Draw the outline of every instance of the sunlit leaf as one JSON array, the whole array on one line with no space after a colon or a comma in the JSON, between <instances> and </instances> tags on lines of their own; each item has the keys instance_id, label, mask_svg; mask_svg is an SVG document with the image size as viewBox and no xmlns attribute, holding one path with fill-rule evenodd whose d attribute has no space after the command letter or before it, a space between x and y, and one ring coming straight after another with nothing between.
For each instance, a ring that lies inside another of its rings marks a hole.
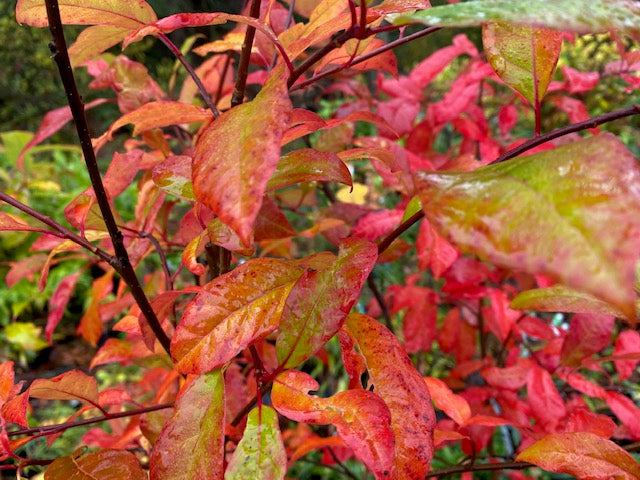
<instances>
[{"instance_id":1,"label":"sunlit leaf","mask_svg":"<svg viewBox=\"0 0 640 480\"><path fill-rule=\"evenodd\" d=\"M611 441L593 433L581 432L551 434L536 442L518 455L517 460L530 462L547 470L559 473L566 473L580 479L606 479L613 478L633 480L640 478L640 464L627 452Z\"/></svg>"},{"instance_id":2,"label":"sunlit leaf","mask_svg":"<svg viewBox=\"0 0 640 480\"><path fill-rule=\"evenodd\" d=\"M276 344L276 350L279 363L287 367L295 367L319 350L341 327L352 306L358 298L362 288L377 259L377 248L374 244L358 239L348 239L342 243L337 259L331 264L321 270L308 269L293 288L287 300Z\"/></svg>"},{"instance_id":3,"label":"sunlit leaf","mask_svg":"<svg viewBox=\"0 0 640 480\"><path fill-rule=\"evenodd\" d=\"M148 477L133 454L124 450L112 450L106 449L91 453L82 454L82 448L71 455L57 458L47 467L44 476L44 480L119 480L123 479L134 480L143 480Z\"/></svg>"},{"instance_id":4,"label":"sunlit leaf","mask_svg":"<svg viewBox=\"0 0 640 480\"><path fill-rule=\"evenodd\" d=\"M589 313L596 314L611 315L620 317L624 315L611 305L599 299L592 295L569 288L562 285L554 285L550 287L529 290L519 293L511 302L510 307L514 309L553 312Z\"/></svg>"},{"instance_id":5,"label":"sunlit leaf","mask_svg":"<svg viewBox=\"0 0 640 480\"><path fill-rule=\"evenodd\" d=\"M87 402L94 405L98 404L98 389L96 379L78 370L72 370L50 379L36 379L31 385L29 389L29 396L33 398L61 400L74 400L83 402Z\"/></svg>"},{"instance_id":6,"label":"sunlit leaf","mask_svg":"<svg viewBox=\"0 0 640 480\"><path fill-rule=\"evenodd\" d=\"M243 480L247 479L264 480L270 480L283 479L287 469L287 459L278 422L278 416L272 408L262 406L253 410L248 414L247 421L243 436L230 460L224 476L225 480Z\"/></svg>"},{"instance_id":7,"label":"sunlit leaf","mask_svg":"<svg viewBox=\"0 0 640 480\"><path fill-rule=\"evenodd\" d=\"M278 327L287 298L294 284L303 272L301 268L282 260L262 258L249 261L237 267L232 271L215 279L206 285L186 309L173 337L171 345L171 352L177 367L183 373L204 373L222 365L237 355L240 351L269 334Z\"/></svg>"},{"instance_id":8,"label":"sunlit leaf","mask_svg":"<svg viewBox=\"0 0 640 480\"><path fill-rule=\"evenodd\" d=\"M193 162L193 187L196 198L216 213L221 220L235 231L245 245L249 245L254 221L260 209L268 181L276 168L280 157L280 145L283 133L287 127L292 106L286 89L286 78L281 74L274 74L253 101L235 107L223 114L205 130L196 146Z\"/></svg>"},{"instance_id":9,"label":"sunlit leaf","mask_svg":"<svg viewBox=\"0 0 640 480\"><path fill-rule=\"evenodd\" d=\"M619 30L632 33L640 30L640 5L628 0L530 0L525 2L509 0L475 0L475 1L439 6L398 17L396 22L400 23L410 21L419 22L428 25L465 27L478 26L488 22L502 22L520 24L527 24L580 33L595 33L610 30Z\"/></svg>"},{"instance_id":10,"label":"sunlit leaf","mask_svg":"<svg viewBox=\"0 0 640 480\"><path fill-rule=\"evenodd\" d=\"M424 210L429 220L463 250L477 254L500 266L530 273L542 273L572 288L589 293L621 310L632 321L635 317L635 267L640 247L640 218L634 213L640 210L640 170L635 159L621 142L611 135L605 134L583 140L549 151L462 173L420 172L417 178Z\"/></svg>"},{"instance_id":11,"label":"sunlit leaf","mask_svg":"<svg viewBox=\"0 0 640 480\"><path fill-rule=\"evenodd\" d=\"M319 424L331 424L335 426L339 435L361 461L367 466L377 479L388 478L394 459L394 434L391 428L391 416L385 403L376 393L362 390L349 390L338 393L328 398L322 398L310 395L309 391L319 390L319 384L308 374L295 370L287 370L276 377L271 394L274 407L281 414L296 421Z\"/></svg>"},{"instance_id":12,"label":"sunlit leaf","mask_svg":"<svg viewBox=\"0 0 640 480\"><path fill-rule=\"evenodd\" d=\"M347 318L345 331L353 338L363 357L375 392L385 401L391 413L391 425L395 434L396 442L394 479L416 479L425 477L433 455L433 432L435 425L435 415L427 386L422 377L416 369L397 338L381 324L372 318L361 314L350 314Z\"/></svg>"},{"instance_id":13,"label":"sunlit leaf","mask_svg":"<svg viewBox=\"0 0 640 480\"><path fill-rule=\"evenodd\" d=\"M267 190L274 190L298 183L314 181L333 181L342 183L348 185L352 185L351 173L346 165L335 153L329 152L323 152L312 149L301 149L290 153L284 156L279 160L277 168L267 185Z\"/></svg>"},{"instance_id":14,"label":"sunlit leaf","mask_svg":"<svg viewBox=\"0 0 640 480\"><path fill-rule=\"evenodd\" d=\"M165 425L151 453L150 460L150 480L190 480L198 478L207 479L221 479L223 475L225 406L224 380L220 370L216 370L194 378L185 385L176 401L174 415Z\"/></svg>"},{"instance_id":15,"label":"sunlit leaf","mask_svg":"<svg viewBox=\"0 0 640 480\"><path fill-rule=\"evenodd\" d=\"M504 23L490 23L484 25L482 32L483 44L487 59L499 77L508 85L523 95L538 110L541 101L544 96L555 69L562 45L562 32L541 28L535 28L528 25L516 25Z\"/></svg>"}]
</instances>

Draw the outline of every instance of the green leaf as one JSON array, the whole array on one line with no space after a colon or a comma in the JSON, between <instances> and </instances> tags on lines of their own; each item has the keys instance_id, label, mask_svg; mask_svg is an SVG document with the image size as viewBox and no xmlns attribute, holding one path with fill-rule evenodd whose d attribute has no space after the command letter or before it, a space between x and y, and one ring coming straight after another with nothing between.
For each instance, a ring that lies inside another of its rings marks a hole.
<instances>
[{"instance_id":1,"label":"green leaf","mask_svg":"<svg viewBox=\"0 0 640 480\"><path fill-rule=\"evenodd\" d=\"M640 5L636 2L625 0L532 0L525 1L503 0L476 0L457 4L439 6L415 12L409 15L403 14L396 16L395 23L417 22L435 26L465 27L478 26L490 22L500 22L532 25L566 31L571 31L584 34L602 32L609 30L618 30L629 33L637 33L640 29Z\"/></svg>"},{"instance_id":2,"label":"green leaf","mask_svg":"<svg viewBox=\"0 0 640 480\"><path fill-rule=\"evenodd\" d=\"M352 186L352 180L350 171L343 161L334 153L330 152L324 152L312 149L301 149L290 153L282 157L279 162L277 168L267 186L268 191L275 190L298 183L314 181L333 181Z\"/></svg>"},{"instance_id":3,"label":"green leaf","mask_svg":"<svg viewBox=\"0 0 640 480\"><path fill-rule=\"evenodd\" d=\"M223 477L225 405L224 396L224 380L220 370L216 370L194 378L183 387L176 402L174 415L165 425L151 453L150 460L150 480L167 480L218 479Z\"/></svg>"},{"instance_id":4,"label":"green leaf","mask_svg":"<svg viewBox=\"0 0 640 480\"><path fill-rule=\"evenodd\" d=\"M327 342L341 327L345 318L358 297L363 286L377 259L377 247L373 244L360 239L352 238L344 241L341 245L338 257L332 264L322 270L308 269L294 286L287 300L276 344L276 351L279 364L287 368L297 366L311 356Z\"/></svg>"},{"instance_id":5,"label":"green leaf","mask_svg":"<svg viewBox=\"0 0 640 480\"><path fill-rule=\"evenodd\" d=\"M253 101L233 108L224 113L205 130L197 143L193 161L193 188L196 198L217 214L221 221L232 228L247 247L250 243L254 223L262 204L268 181L276 169L280 156L280 147L283 134L288 124L292 107L288 94L285 75L275 73L268 81Z\"/></svg>"},{"instance_id":6,"label":"green leaf","mask_svg":"<svg viewBox=\"0 0 640 480\"><path fill-rule=\"evenodd\" d=\"M71 455L55 459L47 468L44 475L44 480L119 480L123 479L136 480L145 480L147 476L134 455L128 451L118 450L102 450L82 455L82 448Z\"/></svg>"},{"instance_id":7,"label":"green leaf","mask_svg":"<svg viewBox=\"0 0 640 480\"><path fill-rule=\"evenodd\" d=\"M589 313L611 315L618 317L624 316L620 311L609 304L589 294L571 289L562 285L554 285L550 287L529 290L519 293L511 302L510 307L514 309L552 312Z\"/></svg>"},{"instance_id":8,"label":"green leaf","mask_svg":"<svg viewBox=\"0 0 640 480\"><path fill-rule=\"evenodd\" d=\"M640 464L627 452L610 440L592 433L582 432L573 432L571 433L558 433L549 435L536 442L518 455L517 460L529 462L549 471L569 474L581 479L608 479L612 478L634 480L640 479Z\"/></svg>"},{"instance_id":9,"label":"green leaf","mask_svg":"<svg viewBox=\"0 0 640 480\"><path fill-rule=\"evenodd\" d=\"M559 148L462 173L419 172L417 179L425 213L431 223L464 251L476 254L501 267L534 274L542 273L571 288L588 293L620 310L631 321L635 321L635 272L640 246L640 172L636 159L617 138L608 133L576 142Z\"/></svg>"},{"instance_id":10,"label":"green leaf","mask_svg":"<svg viewBox=\"0 0 640 480\"><path fill-rule=\"evenodd\" d=\"M278 422L278 417L275 411L271 407L262 406L252 410L248 415L247 422L243 436L232 456L224 476L225 480L243 480L247 479L264 480L275 480L284 478L287 468L287 457Z\"/></svg>"},{"instance_id":11,"label":"green leaf","mask_svg":"<svg viewBox=\"0 0 640 480\"><path fill-rule=\"evenodd\" d=\"M30 322L16 322L6 325L4 331L5 335L8 341L26 351L37 351L49 346L49 344L40 337L42 330L43 329Z\"/></svg>"},{"instance_id":12,"label":"green leaf","mask_svg":"<svg viewBox=\"0 0 640 480\"><path fill-rule=\"evenodd\" d=\"M304 270L289 262L281 260L264 258L250 260L207 284L186 309L172 339L171 352L177 367L181 373L205 373L224 364L233 358L242 350L269 334L278 327L289 292Z\"/></svg>"},{"instance_id":13,"label":"green leaf","mask_svg":"<svg viewBox=\"0 0 640 480\"><path fill-rule=\"evenodd\" d=\"M505 23L491 23L483 25L482 36L484 49L487 59L498 76L508 85L523 95L535 108L539 108L540 103L545 94L556 67L562 45L562 33L558 31L524 25L516 25Z\"/></svg>"}]
</instances>

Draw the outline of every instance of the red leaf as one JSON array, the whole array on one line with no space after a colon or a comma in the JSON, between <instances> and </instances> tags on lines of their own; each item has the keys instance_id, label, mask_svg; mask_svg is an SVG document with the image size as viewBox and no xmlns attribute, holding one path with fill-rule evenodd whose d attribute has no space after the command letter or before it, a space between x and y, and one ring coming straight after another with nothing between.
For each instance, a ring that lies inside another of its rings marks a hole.
<instances>
[{"instance_id":1,"label":"red leaf","mask_svg":"<svg viewBox=\"0 0 640 480\"><path fill-rule=\"evenodd\" d=\"M128 451L118 450L102 450L92 453L82 454L83 449L78 449L73 455L56 458L46 469L45 476L47 480L81 479L112 480L126 479L131 480L145 480L147 476L134 455Z\"/></svg>"},{"instance_id":2,"label":"red leaf","mask_svg":"<svg viewBox=\"0 0 640 480\"><path fill-rule=\"evenodd\" d=\"M269 179L275 170L280 157L280 145L283 134L288 124L292 106L286 89L286 77L276 73L266 84L253 101L233 108L223 114L204 131L197 145L193 160L193 187L196 198L218 215L221 220L235 231L245 245L249 246L254 222L259 212Z\"/></svg>"},{"instance_id":3,"label":"red leaf","mask_svg":"<svg viewBox=\"0 0 640 480\"><path fill-rule=\"evenodd\" d=\"M585 408L576 408L570 412L564 431L571 432L588 432L609 439L614 433L616 426L615 422L609 417L605 415L595 413Z\"/></svg>"},{"instance_id":4,"label":"red leaf","mask_svg":"<svg viewBox=\"0 0 640 480\"><path fill-rule=\"evenodd\" d=\"M548 371L538 366L535 366L529 370L526 378L527 384L528 402L538 422L544 426L553 429L566 414L566 409L563 401L557 389L551 376Z\"/></svg>"},{"instance_id":5,"label":"red leaf","mask_svg":"<svg viewBox=\"0 0 640 480\"><path fill-rule=\"evenodd\" d=\"M82 273L82 269L74 274L69 275L62 279L49 301L49 311L45 331L45 335L49 343L51 343L54 330L62 318L67 305L72 295L78 279Z\"/></svg>"},{"instance_id":6,"label":"red leaf","mask_svg":"<svg viewBox=\"0 0 640 480\"><path fill-rule=\"evenodd\" d=\"M431 83L436 77L441 72L457 57L464 54L474 57L478 55L477 47L463 34L459 34L454 37L451 46L441 48L414 67L409 74L409 78L422 90Z\"/></svg>"},{"instance_id":7,"label":"red leaf","mask_svg":"<svg viewBox=\"0 0 640 480\"><path fill-rule=\"evenodd\" d=\"M390 233L393 229L399 225L403 217L403 209L397 208L392 210L381 210L372 212L364 215L358 219L351 231L352 236L364 239L368 241L373 242Z\"/></svg>"},{"instance_id":8,"label":"red leaf","mask_svg":"<svg viewBox=\"0 0 640 480\"><path fill-rule=\"evenodd\" d=\"M637 421L640 417L640 408L628 397L620 393L613 391L607 391L606 397L605 399L607 404L622 423L628 430L631 435L634 439L640 439L640 422Z\"/></svg>"},{"instance_id":9,"label":"red leaf","mask_svg":"<svg viewBox=\"0 0 640 480\"><path fill-rule=\"evenodd\" d=\"M516 107L512 105L506 105L501 107L498 113L498 120L500 132L503 137L506 136L517 123L518 119L518 113Z\"/></svg>"},{"instance_id":10,"label":"red leaf","mask_svg":"<svg viewBox=\"0 0 640 480\"><path fill-rule=\"evenodd\" d=\"M527 382L528 375L533 365L531 361L521 360L515 365L505 368L491 367L481 370L482 377L491 385L495 387L511 390L517 390L524 386Z\"/></svg>"},{"instance_id":11,"label":"red leaf","mask_svg":"<svg viewBox=\"0 0 640 480\"><path fill-rule=\"evenodd\" d=\"M568 92L572 94L586 92L596 87L600 79L600 74L594 71L590 72L581 72L565 65L560 68L565 79Z\"/></svg>"},{"instance_id":12,"label":"red leaf","mask_svg":"<svg viewBox=\"0 0 640 480\"><path fill-rule=\"evenodd\" d=\"M339 435L355 454L369 469L377 479L388 478L394 459L394 433L391 428L391 415L386 404L376 393L362 390L350 390L338 393L328 398L321 398L309 395L309 391L317 391L320 385L308 374L294 370L288 370L278 375L274 381L271 396L274 407L281 414L295 421L319 424L331 424L335 426Z\"/></svg>"},{"instance_id":13,"label":"red leaf","mask_svg":"<svg viewBox=\"0 0 640 480\"><path fill-rule=\"evenodd\" d=\"M279 364L285 367L295 367L315 353L319 349L340 329L349 311L360 295L361 290L377 259L377 248L374 244L355 238L349 238L341 244L337 259L331 265L320 270L308 269L293 288L287 300L276 344L276 348Z\"/></svg>"},{"instance_id":14,"label":"red leaf","mask_svg":"<svg viewBox=\"0 0 640 480\"><path fill-rule=\"evenodd\" d=\"M354 339L365 361L374 389L386 403L391 413L391 425L396 437L396 450L394 478L416 479L425 477L433 454L433 432L435 424L435 416L427 386L396 337L381 324L372 318L361 314L350 314L346 320L347 333Z\"/></svg>"},{"instance_id":15,"label":"red leaf","mask_svg":"<svg viewBox=\"0 0 640 480\"><path fill-rule=\"evenodd\" d=\"M606 390L600 386L587 379L578 373L574 372L559 376L568 383L571 387L584 394L592 397L602 399L604 400L606 396Z\"/></svg>"},{"instance_id":16,"label":"red leaf","mask_svg":"<svg viewBox=\"0 0 640 480\"><path fill-rule=\"evenodd\" d=\"M16 283L24 278L31 282L34 280L34 273L40 271L48 256L44 254L36 254L34 255L30 255L14 262L9 262L10 267L9 272L5 275L5 280L7 287L12 288Z\"/></svg>"},{"instance_id":17,"label":"red leaf","mask_svg":"<svg viewBox=\"0 0 640 480\"><path fill-rule=\"evenodd\" d=\"M51 136L58 131L73 118L70 108L68 105L46 113L38 129L33 137L20 153L16 161L17 167L21 170L23 169L24 157L29 150ZM97 99L88 103L84 107L85 111L99 105L106 103L108 99Z\"/></svg>"},{"instance_id":18,"label":"red leaf","mask_svg":"<svg viewBox=\"0 0 640 480\"><path fill-rule=\"evenodd\" d=\"M446 383L439 379L430 377L423 377L428 387L431 397L434 402L436 407L444 412L459 425L465 424L471 417L471 410L467 401L462 397L453 393Z\"/></svg>"},{"instance_id":19,"label":"red leaf","mask_svg":"<svg viewBox=\"0 0 640 480\"><path fill-rule=\"evenodd\" d=\"M78 370L72 370L50 379L36 379L29 388L29 397L34 398L60 400L74 400L88 403L94 405L98 405L98 389L96 379L85 374Z\"/></svg>"},{"instance_id":20,"label":"red leaf","mask_svg":"<svg viewBox=\"0 0 640 480\"><path fill-rule=\"evenodd\" d=\"M632 456L616 444L607 439L591 433L580 432L578 433L561 433L549 435L538 441L519 454L516 460L530 462L550 471L569 474L581 479L604 479L616 478L634 480L640 478L640 466Z\"/></svg>"},{"instance_id":21,"label":"red leaf","mask_svg":"<svg viewBox=\"0 0 640 480\"><path fill-rule=\"evenodd\" d=\"M191 379L182 389L176 401L174 415L165 425L150 455L150 480L189 480L200 478L223 479L224 448L225 402L224 380L219 369Z\"/></svg>"},{"instance_id":22,"label":"red leaf","mask_svg":"<svg viewBox=\"0 0 640 480\"><path fill-rule=\"evenodd\" d=\"M561 364L569 366L579 366L584 359L598 352L609 345L614 324L614 316L591 314L575 314L571 321L569 330L563 342L561 354Z\"/></svg>"},{"instance_id":23,"label":"red leaf","mask_svg":"<svg viewBox=\"0 0 640 480\"><path fill-rule=\"evenodd\" d=\"M509 300L506 294L503 290L491 289L489 296L491 303L490 307L483 307L482 312L488 328L501 342L505 341L516 321L523 313L509 308Z\"/></svg>"},{"instance_id":24,"label":"red leaf","mask_svg":"<svg viewBox=\"0 0 640 480\"><path fill-rule=\"evenodd\" d=\"M420 269L423 270L430 268L435 278L439 279L442 275L457 259L460 254L453 246L434 229L428 220L424 219L421 224L416 243L416 248L418 256L418 264Z\"/></svg>"},{"instance_id":25,"label":"red leaf","mask_svg":"<svg viewBox=\"0 0 640 480\"><path fill-rule=\"evenodd\" d=\"M615 342L613 355L615 356L631 354L640 354L640 333L634 330L624 330L618 337ZM637 364L639 360L637 359L630 359L628 360L614 360L614 363L619 376L620 380L624 380L629 378L635 370Z\"/></svg>"},{"instance_id":26,"label":"red leaf","mask_svg":"<svg viewBox=\"0 0 640 480\"><path fill-rule=\"evenodd\" d=\"M171 352L179 372L202 374L223 365L234 357L241 351L272 332L278 327L289 292L303 271L292 263L280 260L263 258L251 260L237 267L232 271L213 280L207 284L186 309L172 339Z\"/></svg>"}]
</instances>

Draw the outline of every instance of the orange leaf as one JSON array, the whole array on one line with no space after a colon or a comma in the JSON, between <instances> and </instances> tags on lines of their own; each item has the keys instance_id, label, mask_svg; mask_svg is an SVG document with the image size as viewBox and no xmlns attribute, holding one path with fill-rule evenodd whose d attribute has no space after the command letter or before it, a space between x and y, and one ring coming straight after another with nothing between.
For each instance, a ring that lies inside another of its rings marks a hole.
<instances>
[{"instance_id":1,"label":"orange leaf","mask_svg":"<svg viewBox=\"0 0 640 480\"><path fill-rule=\"evenodd\" d=\"M171 352L177 367L183 373L204 373L220 366L233 358L242 350L269 334L278 327L287 298L294 284L304 271L292 263L275 259L264 258L251 260L237 267L232 271L215 279L206 285L186 309L171 342Z\"/></svg>"},{"instance_id":2,"label":"orange leaf","mask_svg":"<svg viewBox=\"0 0 640 480\"><path fill-rule=\"evenodd\" d=\"M276 376L271 394L272 401L275 409L283 415L296 421L319 424L331 424L335 426L339 435L361 461L366 464L376 478L387 478L393 463L394 449L394 434L390 426L391 418L388 407L376 393L362 390L350 390L338 393L328 398L322 398L309 395L308 391L317 391L320 385L308 374L295 370L288 370Z\"/></svg>"},{"instance_id":3,"label":"orange leaf","mask_svg":"<svg viewBox=\"0 0 640 480\"><path fill-rule=\"evenodd\" d=\"M446 383L439 379L430 377L424 377L424 380L428 387L431 397L437 408L443 411L459 425L465 424L471 417L471 410L467 401L462 397L453 393Z\"/></svg>"},{"instance_id":4,"label":"orange leaf","mask_svg":"<svg viewBox=\"0 0 640 480\"><path fill-rule=\"evenodd\" d=\"M34 380L29 389L29 396L33 398L63 400L75 400L89 403L93 405L98 405L98 389L96 379L87 375L79 370L72 370L50 379L38 379Z\"/></svg>"},{"instance_id":5,"label":"orange leaf","mask_svg":"<svg viewBox=\"0 0 640 480\"><path fill-rule=\"evenodd\" d=\"M573 432L549 435L536 442L518 455L517 460L530 462L546 470L561 473L566 473L581 479L607 479L612 478L634 480L640 479L640 464L627 452L611 441L595 434L584 432Z\"/></svg>"},{"instance_id":6,"label":"orange leaf","mask_svg":"<svg viewBox=\"0 0 640 480\"><path fill-rule=\"evenodd\" d=\"M425 477L433 455L433 432L435 424L435 415L426 383L416 369L397 338L379 322L372 318L362 314L350 314L347 318L345 332L353 338L364 358L370 378L375 390L386 403L391 413L391 425L396 437L396 450L394 478L401 479L416 479Z\"/></svg>"},{"instance_id":7,"label":"orange leaf","mask_svg":"<svg viewBox=\"0 0 640 480\"><path fill-rule=\"evenodd\" d=\"M221 221L233 229L245 245L249 246L254 222L260 209L268 181L276 168L280 157L280 145L283 134L288 124L292 106L288 95L285 75L274 74L253 101L238 106L224 113L205 130L197 143L193 160L193 188L196 198L217 214Z\"/></svg>"},{"instance_id":8,"label":"orange leaf","mask_svg":"<svg viewBox=\"0 0 640 480\"><path fill-rule=\"evenodd\" d=\"M147 476L134 455L128 451L118 450L103 450L82 455L82 449L78 449L73 455L58 458L49 465L43 477L47 480L89 479L94 480L119 480L123 479L134 480L145 480Z\"/></svg>"}]
</instances>

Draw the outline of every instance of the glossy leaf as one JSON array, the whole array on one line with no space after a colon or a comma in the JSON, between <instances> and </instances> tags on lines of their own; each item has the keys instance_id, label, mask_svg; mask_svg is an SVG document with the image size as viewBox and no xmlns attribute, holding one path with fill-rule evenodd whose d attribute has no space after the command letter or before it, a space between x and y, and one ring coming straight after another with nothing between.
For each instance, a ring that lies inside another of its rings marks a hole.
<instances>
[{"instance_id":1,"label":"glossy leaf","mask_svg":"<svg viewBox=\"0 0 640 480\"><path fill-rule=\"evenodd\" d=\"M595 33L610 30L618 30L630 33L640 31L640 6L631 1L623 0L555 0L551 2L544 0L530 0L526 2L515 2L511 0L476 0L459 4L438 6L406 15L401 15L396 19L397 23L412 21L432 26L448 26L463 27L478 26L490 22L501 22L519 24L527 24L580 33Z\"/></svg>"},{"instance_id":2,"label":"glossy leaf","mask_svg":"<svg viewBox=\"0 0 640 480\"><path fill-rule=\"evenodd\" d=\"M312 149L300 149L292 152L284 156L279 160L277 168L267 185L267 191L275 190L298 183L314 181L332 181L342 183L351 186L352 182L351 174L348 168L345 164L335 153L329 152L323 152Z\"/></svg>"},{"instance_id":3,"label":"glossy leaf","mask_svg":"<svg viewBox=\"0 0 640 480\"><path fill-rule=\"evenodd\" d=\"M233 108L223 114L204 131L197 145L193 160L193 187L196 198L216 213L221 220L235 231L245 245L249 246L254 221L260 209L268 181L276 168L280 157L280 143L288 122L292 107L287 91L285 77L281 74L274 74L253 101Z\"/></svg>"},{"instance_id":4,"label":"glossy leaf","mask_svg":"<svg viewBox=\"0 0 640 480\"><path fill-rule=\"evenodd\" d=\"M508 85L523 95L535 108L539 108L540 103L545 94L554 72L559 56L562 44L562 33L558 31L524 25L516 25L504 23L489 23L483 25L482 36L485 53L490 64L499 77Z\"/></svg>"},{"instance_id":5,"label":"glossy leaf","mask_svg":"<svg viewBox=\"0 0 640 480\"><path fill-rule=\"evenodd\" d=\"M243 436L229 462L224 476L225 480L243 480L247 479L264 480L271 480L284 479L287 468L287 459L278 422L278 416L272 408L262 406L253 410L248 414L247 421Z\"/></svg>"},{"instance_id":6,"label":"glossy leaf","mask_svg":"<svg viewBox=\"0 0 640 480\"><path fill-rule=\"evenodd\" d=\"M319 390L319 384L307 374L296 370L288 370L276 376L271 394L274 407L281 414L295 421L318 424L331 424L335 426L339 435L355 454L369 469L377 479L391 478L390 473L394 458L394 434L391 428L391 415L385 403L376 393L362 390L350 390L338 393L328 398L322 398L309 395L309 391Z\"/></svg>"},{"instance_id":7,"label":"glossy leaf","mask_svg":"<svg viewBox=\"0 0 640 480\"><path fill-rule=\"evenodd\" d=\"M195 478L212 479L223 479L225 405L224 380L220 370L216 370L191 379L183 388L176 401L174 415L165 425L151 453L150 460L150 480L191 480Z\"/></svg>"},{"instance_id":8,"label":"glossy leaf","mask_svg":"<svg viewBox=\"0 0 640 480\"><path fill-rule=\"evenodd\" d=\"M566 473L580 479L603 479L616 478L630 480L637 480L640 476L640 464L627 452L611 441L593 433L581 432L573 432L571 433L558 433L547 436L530 446L518 455L517 460L530 462L546 470L559 473Z\"/></svg>"},{"instance_id":9,"label":"glossy leaf","mask_svg":"<svg viewBox=\"0 0 640 480\"><path fill-rule=\"evenodd\" d=\"M391 413L391 425L396 437L396 446L393 479L408 480L426 477L433 454L433 432L435 424L435 415L427 386L396 337L381 324L372 318L361 314L352 314L347 317L345 332L352 337L365 361L369 376L375 392L385 401Z\"/></svg>"},{"instance_id":10,"label":"glossy leaf","mask_svg":"<svg viewBox=\"0 0 640 480\"><path fill-rule=\"evenodd\" d=\"M83 454L81 448L71 455L57 458L48 466L44 474L44 480L119 480L123 479L134 480L146 480L147 475L140 465L136 457L130 452L123 450L112 450L106 449L91 453Z\"/></svg>"},{"instance_id":11,"label":"glossy leaf","mask_svg":"<svg viewBox=\"0 0 640 480\"><path fill-rule=\"evenodd\" d=\"M78 370L72 370L50 379L36 379L31 385L29 389L29 397L34 398L57 400L74 400L89 403L93 405L98 405L98 389L96 379Z\"/></svg>"},{"instance_id":12,"label":"glossy leaf","mask_svg":"<svg viewBox=\"0 0 640 480\"><path fill-rule=\"evenodd\" d=\"M339 330L351 308L358 298L362 288L377 259L377 246L368 242L353 238L344 241L341 245L338 256L332 264L321 270L308 269L293 288L287 300L276 344L276 350L279 363L285 367L295 367L315 353Z\"/></svg>"},{"instance_id":13,"label":"glossy leaf","mask_svg":"<svg viewBox=\"0 0 640 480\"><path fill-rule=\"evenodd\" d=\"M549 151L462 173L421 172L417 177L424 210L430 221L465 251L475 253L500 266L534 274L542 273L572 288L590 293L620 309L632 321L635 317L635 266L640 248L640 219L632 213L640 209L640 170L636 161L619 140L607 134L583 140Z\"/></svg>"},{"instance_id":14,"label":"glossy leaf","mask_svg":"<svg viewBox=\"0 0 640 480\"><path fill-rule=\"evenodd\" d=\"M618 309L592 295L569 288L562 285L554 285L550 287L529 290L519 293L511 302L510 307L514 309L553 312L587 313L594 314L611 315L619 317L624 316Z\"/></svg>"},{"instance_id":15,"label":"glossy leaf","mask_svg":"<svg viewBox=\"0 0 640 480\"><path fill-rule=\"evenodd\" d=\"M561 353L561 364L576 367L580 365L581 361L585 358L600 351L610 343L611 336L614 324L614 317L606 315L580 314L576 314L571 321L570 328L563 342Z\"/></svg>"},{"instance_id":16,"label":"glossy leaf","mask_svg":"<svg viewBox=\"0 0 640 480\"><path fill-rule=\"evenodd\" d=\"M269 334L278 327L288 295L297 279L304 273L302 269L289 262L266 258L251 260L237 267L232 271L215 279L206 285L186 309L171 341L171 353L178 369L183 373L193 373L202 374L221 366L234 357L242 350Z\"/></svg>"},{"instance_id":17,"label":"glossy leaf","mask_svg":"<svg viewBox=\"0 0 640 480\"><path fill-rule=\"evenodd\" d=\"M211 112L195 105L171 101L158 101L146 103L140 107L122 116L110 126L105 134L109 140L115 131L125 125L130 123L134 125L133 135L135 136L145 131L166 126L187 123L201 122L212 118Z\"/></svg>"}]
</instances>

